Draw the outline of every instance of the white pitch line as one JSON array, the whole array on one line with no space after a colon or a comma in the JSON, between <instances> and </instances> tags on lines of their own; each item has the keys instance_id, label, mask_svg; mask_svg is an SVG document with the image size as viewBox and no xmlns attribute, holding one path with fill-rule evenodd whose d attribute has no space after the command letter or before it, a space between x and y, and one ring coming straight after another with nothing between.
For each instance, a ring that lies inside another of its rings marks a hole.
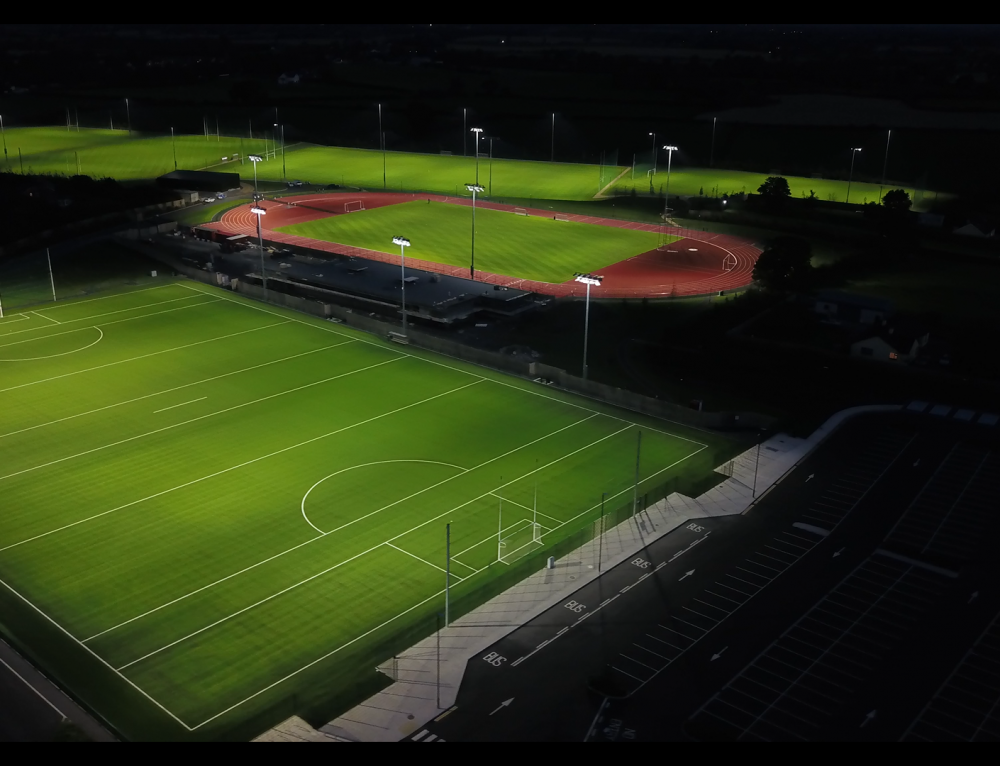
<instances>
[{"instance_id":1,"label":"white pitch line","mask_svg":"<svg viewBox=\"0 0 1000 766\"><path fill-rule=\"evenodd\" d=\"M79 322L90 321L101 317L133 311L145 308L149 308L163 305L175 302L190 300L190 295L185 297L167 300L114 311L56 323L62 325ZM36 331L44 328L45 326L11 332L6 335L21 334ZM46 337L55 337L64 333L53 333L55 334L43 336ZM207 301L203 303L216 302L214 301ZM102 322L102 325L111 324ZM151 316L156 314L151 314L146 316ZM4 344L8 346L14 344ZM198 306L203 304L194 304Z\"/></svg>"},{"instance_id":2,"label":"white pitch line","mask_svg":"<svg viewBox=\"0 0 1000 766\"><path fill-rule=\"evenodd\" d=\"M49 531L0 548L0 553L13 548L79 525L187 487L247 466L266 459L369 423L382 418L456 392L477 384L479 380L396 409L312 438L216 472L137 500L125 504Z\"/></svg>"},{"instance_id":3,"label":"white pitch line","mask_svg":"<svg viewBox=\"0 0 1000 766\"><path fill-rule=\"evenodd\" d=\"M384 543L388 546L427 565L432 567L457 579L462 582L465 578L457 575L452 572L449 572L444 568L434 564L412 553L390 543Z\"/></svg>"},{"instance_id":4,"label":"white pitch line","mask_svg":"<svg viewBox=\"0 0 1000 766\"><path fill-rule=\"evenodd\" d=\"M66 636L79 645L102 664L117 675L147 699L163 711L187 730L191 732L191 728L170 711L126 677L116 671L111 665L92 650L77 639L68 631L7 583L0 579L2 585Z\"/></svg>"},{"instance_id":5,"label":"white pitch line","mask_svg":"<svg viewBox=\"0 0 1000 766\"><path fill-rule=\"evenodd\" d=\"M31 426L4 434L0 434L0 439L77 418L173 392L268 366L280 363L304 356L332 349L351 343L351 340L314 349L256 365L231 371L226 373L137 397L61 418ZM233 334L237 335L277 326L285 323L280 323ZM234 337L230 335L221 338Z\"/></svg>"},{"instance_id":6,"label":"white pitch line","mask_svg":"<svg viewBox=\"0 0 1000 766\"><path fill-rule=\"evenodd\" d=\"M163 350L109 363L46 378L0 389L0 394L10 391L56 380L121 364L209 342L220 339L218 337L182 346ZM171 309L121 320L101 323L103 327L114 324L146 318L160 314L195 308L213 303L219 300L214 300L183 307Z\"/></svg>"},{"instance_id":7,"label":"white pitch line","mask_svg":"<svg viewBox=\"0 0 1000 766\"><path fill-rule=\"evenodd\" d=\"M330 532L323 533L321 537L315 537L263 560L206 585L154 608L121 623L89 637L83 641L89 641L100 636L124 626L141 618L186 599L198 593L213 587L237 576L243 574L280 557L312 543L333 532L344 527L340 527ZM470 472L479 469L486 465L510 454L515 451L528 447L544 439L549 438L573 426L591 419L589 417L582 420L559 429L535 440L494 458L492 458L462 473L444 480L436 484L413 493L410 495L387 505L369 514L369 516L374 515L402 503L406 502L415 497L436 487L453 480ZM462 565L477 572L483 570L477 570L473 567L467 565L462 562L458 562ZM159 495L155 495L138 501L132 504L144 502L145 500L152 499ZM185 484L173 489L182 488L189 485ZM452 556L452 560L456 560L456 556L464 552ZM216 474L203 478L211 478ZM239 469L243 465L234 467ZM105 513L110 513L119 508ZM195 481L202 481L202 478ZM0 549L1 552L7 549ZM174 490L166 490L169 492ZM408 530L408 532L413 530Z\"/></svg>"},{"instance_id":8,"label":"white pitch line","mask_svg":"<svg viewBox=\"0 0 1000 766\"><path fill-rule=\"evenodd\" d=\"M211 412L194 418L130 437L98 447L5 475L0 477L1 481L88 455L106 449L116 447L143 438L187 425L269 400L323 384L378 367L398 361L398 357L354 370L263 397L241 404Z\"/></svg>"},{"instance_id":9,"label":"white pitch line","mask_svg":"<svg viewBox=\"0 0 1000 766\"><path fill-rule=\"evenodd\" d=\"M205 400L209 397L205 396L198 399L191 400L187 402L176 404L153 412L153 414L157 414L176 408L184 406L201 401Z\"/></svg>"},{"instance_id":10,"label":"white pitch line","mask_svg":"<svg viewBox=\"0 0 1000 766\"><path fill-rule=\"evenodd\" d=\"M529 387L525 387L482 375L422 356L411 354L396 349L392 349L401 355L468 375L519 391L529 395L539 397L594 414L598 414L654 432L704 447L708 445L689 438L665 431L644 423L637 423L615 415L542 393ZM387 346L362 338L357 338L323 325L294 318L263 308L250 298L239 301L227 296L220 296L219 300L227 301L243 307L281 317L308 327L348 338L383 349ZM185 284L177 285L204 295L215 295ZM582 394L566 392L568 397L581 398L589 398ZM706 429L678 424L687 429L705 431ZM443 355L436 352L427 352L436 355ZM661 418L657 418L666 422L674 422ZM471 366L476 366L469 362L465 362ZM624 409L617 407L611 406L615 409ZM364 331L356 330L360 334Z\"/></svg>"},{"instance_id":11,"label":"white pitch line","mask_svg":"<svg viewBox=\"0 0 1000 766\"><path fill-rule=\"evenodd\" d=\"M99 337L91 343L80 348L65 352L37 357L6 359L0 359L0 362L15 362L36 361L66 356L86 350L100 343L104 338L104 333L98 326L86 328L80 328L81 330L96 329ZM32 340L46 340L43 337Z\"/></svg>"},{"instance_id":12,"label":"white pitch line","mask_svg":"<svg viewBox=\"0 0 1000 766\"><path fill-rule=\"evenodd\" d=\"M63 323L50 317L43 315L36 311L31 311L30 313L38 317L45 319L58 325Z\"/></svg>"}]
</instances>

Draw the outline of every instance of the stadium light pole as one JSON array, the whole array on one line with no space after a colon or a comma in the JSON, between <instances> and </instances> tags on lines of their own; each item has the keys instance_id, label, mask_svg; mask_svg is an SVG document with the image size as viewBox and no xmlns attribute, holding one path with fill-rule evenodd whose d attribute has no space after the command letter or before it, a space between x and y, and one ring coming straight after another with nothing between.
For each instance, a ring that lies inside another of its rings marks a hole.
<instances>
[{"instance_id":1,"label":"stadium light pole","mask_svg":"<svg viewBox=\"0 0 1000 766\"><path fill-rule=\"evenodd\" d=\"M382 146L383 162L383 187L384 191L387 187L386 174L386 158L385 141L385 137L384 132L381 137Z\"/></svg>"},{"instance_id":2,"label":"stadium light pole","mask_svg":"<svg viewBox=\"0 0 1000 766\"><path fill-rule=\"evenodd\" d=\"M492 196L492 151L494 136L488 137L483 137L483 140L489 140L489 173L488 190L487 192L489 196Z\"/></svg>"},{"instance_id":3,"label":"stadium light pole","mask_svg":"<svg viewBox=\"0 0 1000 766\"><path fill-rule=\"evenodd\" d=\"M281 128L281 144L282 154L283 174L283 178L287 183L287 178L285 158L285 150L284 127L282 123Z\"/></svg>"},{"instance_id":4,"label":"stadium light pole","mask_svg":"<svg viewBox=\"0 0 1000 766\"><path fill-rule=\"evenodd\" d=\"M669 188L672 156L672 152L679 149L675 146L671 145L665 145L663 148L668 151L668 163L665 200L665 207L664 211L665 213L669 212Z\"/></svg>"},{"instance_id":5,"label":"stadium light pole","mask_svg":"<svg viewBox=\"0 0 1000 766\"><path fill-rule=\"evenodd\" d=\"M657 161L657 157L658 153L656 149L656 136L655 132L650 132L648 135L652 137L652 147L654 163L652 171L652 175L655 175L656 171Z\"/></svg>"},{"instance_id":6,"label":"stadium light pole","mask_svg":"<svg viewBox=\"0 0 1000 766\"><path fill-rule=\"evenodd\" d=\"M405 267L405 248L411 244L409 239L397 236L392 239L393 243L400 246L401 256L401 275L402 297L402 323L403 335L407 336L407 320L405 298L405 286L406 282Z\"/></svg>"},{"instance_id":7,"label":"stadium light pole","mask_svg":"<svg viewBox=\"0 0 1000 766\"><path fill-rule=\"evenodd\" d=\"M582 378L586 381L588 371L587 358L587 354L589 330L589 310L590 290L591 286L599 286L603 280L603 276L594 274L584 273L577 273L575 276L575 281L585 284L586 288L585 328L582 373Z\"/></svg>"},{"instance_id":8,"label":"stadium light pole","mask_svg":"<svg viewBox=\"0 0 1000 766\"><path fill-rule=\"evenodd\" d=\"M472 230L471 251L470 274L470 278L474 280L475 271L474 264L475 229L475 210L476 194L484 191L483 187L482 187L477 184L466 184L466 188L473 193L472 216Z\"/></svg>"},{"instance_id":9,"label":"stadium light pole","mask_svg":"<svg viewBox=\"0 0 1000 766\"><path fill-rule=\"evenodd\" d=\"M469 130L475 134L475 146L476 168L476 185L480 184L479 183L479 163L478 142L480 135L484 129L475 127Z\"/></svg>"},{"instance_id":10,"label":"stadium light pole","mask_svg":"<svg viewBox=\"0 0 1000 766\"><path fill-rule=\"evenodd\" d=\"M379 131L380 148L384 148L381 145L383 132L382 129L382 114L381 105L379 102L378 107Z\"/></svg>"},{"instance_id":11,"label":"stadium light pole","mask_svg":"<svg viewBox=\"0 0 1000 766\"><path fill-rule=\"evenodd\" d=\"M175 141L174 129L175 128L171 127L171 138L172 144L173 160L175 171L177 170L176 148Z\"/></svg>"},{"instance_id":12,"label":"stadium light pole","mask_svg":"<svg viewBox=\"0 0 1000 766\"><path fill-rule=\"evenodd\" d=\"M463 157L467 156L467 108L463 108Z\"/></svg>"},{"instance_id":13,"label":"stadium light pole","mask_svg":"<svg viewBox=\"0 0 1000 766\"><path fill-rule=\"evenodd\" d=\"M129 99L125 98L126 107L127 115L127 122L128 134L130 137L132 133L131 129L130 114Z\"/></svg>"},{"instance_id":14,"label":"stadium light pole","mask_svg":"<svg viewBox=\"0 0 1000 766\"><path fill-rule=\"evenodd\" d=\"M247 157L253 163L254 169L254 191L255 197L257 192L257 163L263 160L261 156L256 154L252 154Z\"/></svg>"},{"instance_id":15,"label":"stadium light pole","mask_svg":"<svg viewBox=\"0 0 1000 766\"><path fill-rule=\"evenodd\" d=\"M879 205L882 205L882 191L885 184L886 176L889 145L891 138L891 128L888 132L882 178L879 195Z\"/></svg>"},{"instance_id":16,"label":"stadium light pole","mask_svg":"<svg viewBox=\"0 0 1000 766\"><path fill-rule=\"evenodd\" d=\"M262 230L261 217L266 214L266 209L258 205L264 195L254 194L254 200L255 204L251 207L251 211L256 217L260 251L261 273L264 300L267 301L267 289L266 274L264 260L264 251L262 237Z\"/></svg>"},{"instance_id":17,"label":"stadium light pole","mask_svg":"<svg viewBox=\"0 0 1000 766\"><path fill-rule=\"evenodd\" d=\"M551 151L550 162L554 162L554 131L555 117L555 113L552 113L551 143Z\"/></svg>"},{"instance_id":18,"label":"stadium light pole","mask_svg":"<svg viewBox=\"0 0 1000 766\"><path fill-rule=\"evenodd\" d=\"M845 204L849 204L849 197L850 191L853 175L853 170L856 154L857 153L863 150L860 148L851 148L851 153L852 151L848 186L846 195Z\"/></svg>"},{"instance_id":19,"label":"stadium light pole","mask_svg":"<svg viewBox=\"0 0 1000 766\"><path fill-rule=\"evenodd\" d=\"M714 167L714 148L716 129L716 124L717 118L713 117L712 139L711 143L710 158L710 168Z\"/></svg>"}]
</instances>

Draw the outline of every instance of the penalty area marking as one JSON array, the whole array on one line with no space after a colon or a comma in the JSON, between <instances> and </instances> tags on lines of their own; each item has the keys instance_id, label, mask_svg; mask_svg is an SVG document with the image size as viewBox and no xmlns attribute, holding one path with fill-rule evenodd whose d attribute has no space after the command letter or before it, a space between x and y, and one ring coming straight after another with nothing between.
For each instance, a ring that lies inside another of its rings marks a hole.
<instances>
[{"instance_id":1,"label":"penalty area marking","mask_svg":"<svg viewBox=\"0 0 1000 766\"><path fill-rule=\"evenodd\" d=\"M417 459L390 459L351 466L333 473L321 479L309 488L303 497L300 505L302 516L309 525L321 535L325 535L329 533L324 531L311 522L306 512L306 503L311 493L321 484L329 479L346 472L361 468L377 465L400 463L419 463L441 465L456 469L465 474L471 469L466 469L460 466L440 461Z\"/></svg>"},{"instance_id":2,"label":"penalty area marking","mask_svg":"<svg viewBox=\"0 0 1000 766\"><path fill-rule=\"evenodd\" d=\"M65 356L80 352L88 349L96 345L102 341L104 337L102 330L96 326L88 328L80 328L71 332L78 332L89 329L98 331L99 337L94 341L88 345L80 348L65 352L44 356L25 358L5 359L0 357L0 363L5 362L16 362L35 361L48 359ZM31 339L31 342L47 339L46 337ZM18 341L11 345L28 342L30 341Z\"/></svg>"},{"instance_id":3,"label":"penalty area marking","mask_svg":"<svg viewBox=\"0 0 1000 766\"><path fill-rule=\"evenodd\" d=\"M52 318L41 314L36 311L29 312L35 316L36 316L47 320L56 324L62 324L58 320L52 319Z\"/></svg>"},{"instance_id":4,"label":"penalty area marking","mask_svg":"<svg viewBox=\"0 0 1000 766\"><path fill-rule=\"evenodd\" d=\"M30 319L29 315L22 313L18 314L12 314L5 316L1 321L0 319L0 324L8 324L13 323L18 321L22 321Z\"/></svg>"}]
</instances>

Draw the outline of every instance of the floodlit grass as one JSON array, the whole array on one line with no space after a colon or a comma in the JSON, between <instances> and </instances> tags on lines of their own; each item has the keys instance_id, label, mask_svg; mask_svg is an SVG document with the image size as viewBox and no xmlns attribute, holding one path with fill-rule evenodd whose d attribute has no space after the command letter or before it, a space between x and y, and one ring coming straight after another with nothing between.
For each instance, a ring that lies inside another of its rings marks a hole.
<instances>
[{"instance_id":1,"label":"floodlit grass","mask_svg":"<svg viewBox=\"0 0 1000 766\"><path fill-rule=\"evenodd\" d=\"M473 607L519 570L497 561L498 508L502 496L505 537L528 525L536 488L545 555L595 522L604 491L610 503L630 503L638 433L642 434L640 493L672 477L703 480L730 449L721 438L666 425L526 382L376 340L362 334L206 287L171 284L53 305L0 319L0 612L5 635L125 736L134 739L246 738L295 713L333 716L330 699L355 703L376 677L374 666L433 630L435 613L442 608L445 523L451 523L453 609Z\"/></svg>"},{"instance_id":2,"label":"floodlit grass","mask_svg":"<svg viewBox=\"0 0 1000 766\"><path fill-rule=\"evenodd\" d=\"M730 170L699 168L673 170L670 175L670 194L684 196L719 196L744 192L754 194L770 174ZM818 199L825 201L846 202L848 181L820 179L783 175L788 182L793 198L809 197L810 191L814 191ZM879 201L879 185L854 181L850 189L850 203L855 204ZM895 188L903 188L909 193L915 209L924 209L934 199L934 193L916 189L910 184L899 185L887 183L882 192ZM634 187L638 193L649 193L649 183L645 176L633 179L628 172L612 187L620 192L627 193ZM654 177L653 187L656 192L666 191L666 172L662 168Z\"/></svg>"},{"instance_id":3,"label":"floodlit grass","mask_svg":"<svg viewBox=\"0 0 1000 766\"><path fill-rule=\"evenodd\" d=\"M476 208L476 269L488 272L551 283L561 283L572 279L575 272L594 271L657 247L658 235L654 233L534 217L518 216L505 212ZM394 254L399 252L390 240L401 233L412 241L406 256L465 268L470 264L472 207L421 200L307 222L279 228L282 232Z\"/></svg>"},{"instance_id":4,"label":"floodlit grass","mask_svg":"<svg viewBox=\"0 0 1000 766\"><path fill-rule=\"evenodd\" d=\"M296 144L288 146L283 163L281 153L258 166L258 179L273 181L300 179L315 184L338 184L375 190L418 191L466 195L465 184L476 181L476 159L469 157L393 152L336 147ZM61 128L18 128L6 130L11 170L19 171L17 148L21 148L24 172L75 174L78 168L84 175L129 179L152 178L174 170L173 147L170 136L128 136L127 131L90 129L78 131ZM649 193L649 182L644 170L632 177L631 167L604 167L584 164L536 162L480 158L478 180L492 198L519 197L534 199L591 200L603 185L627 193L633 186L640 193ZM222 162L222 156L265 154L264 141L221 136L221 141L212 136L176 136L177 166L181 169L208 169L240 173L244 181L254 178L251 163ZM687 195L755 192L769 174L704 168L674 169L670 183L670 194ZM785 175L796 198L814 191L821 200L846 201L847 182ZM851 203L878 201L879 185L855 181L851 186ZM936 193L903 185L914 201L914 210L926 209ZM666 190L666 174L663 168L654 176L654 191ZM888 183L884 191L899 185Z\"/></svg>"}]
</instances>

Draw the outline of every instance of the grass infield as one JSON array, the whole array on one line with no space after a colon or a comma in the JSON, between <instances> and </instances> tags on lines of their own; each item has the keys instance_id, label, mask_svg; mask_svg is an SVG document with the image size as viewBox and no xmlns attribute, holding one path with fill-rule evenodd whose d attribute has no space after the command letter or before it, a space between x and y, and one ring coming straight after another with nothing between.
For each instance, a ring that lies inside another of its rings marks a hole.
<instances>
[{"instance_id":1,"label":"grass infield","mask_svg":"<svg viewBox=\"0 0 1000 766\"><path fill-rule=\"evenodd\" d=\"M639 416L523 381L393 344L202 285L168 283L8 314L0 326L0 628L7 637L127 738L144 740L248 738L296 712L319 724L366 697L378 683L375 666L433 631L436 613L443 608L445 524L451 523L452 614L468 611L519 572L517 547L545 556L595 524L603 492L609 503L631 503L637 440L642 444L639 493L675 479L687 493L733 451L729 440ZM542 543L522 531L531 524L535 493ZM497 560L501 497L505 560Z\"/></svg>"},{"instance_id":2,"label":"grass infield","mask_svg":"<svg viewBox=\"0 0 1000 766\"><path fill-rule=\"evenodd\" d=\"M506 212L476 208L476 269L488 272L551 283L562 283L572 279L575 272L592 272L657 247L659 235L655 233L534 217L519 216ZM472 209L466 206L420 200L316 220L279 228L282 232L394 254L400 251L391 241L394 235L406 236L412 241L406 256L454 266L468 267L470 262Z\"/></svg>"}]
</instances>

